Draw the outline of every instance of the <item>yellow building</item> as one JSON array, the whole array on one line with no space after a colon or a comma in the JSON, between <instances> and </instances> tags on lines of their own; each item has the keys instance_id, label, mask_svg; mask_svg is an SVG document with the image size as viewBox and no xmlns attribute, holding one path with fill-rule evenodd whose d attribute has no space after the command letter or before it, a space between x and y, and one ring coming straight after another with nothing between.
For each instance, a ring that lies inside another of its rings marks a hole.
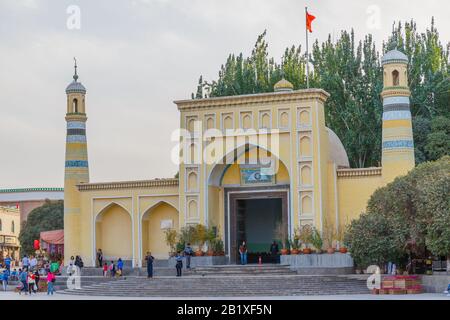
<instances>
[{"instance_id":1,"label":"yellow building","mask_svg":"<svg viewBox=\"0 0 450 320\"><path fill-rule=\"evenodd\" d=\"M20 244L18 239L20 232L20 210L13 207L0 207L0 262L4 262L2 260L8 256L14 260L18 262L20 259Z\"/></svg>"},{"instance_id":2,"label":"yellow building","mask_svg":"<svg viewBox=\"0 0 450 320\"><path fill-rule=\"evenodd\" d=\"M358 216L365 209L368 199L375 190L415 167L407 82L407 56L395 50L386 54L382 60L384 71L382 168L350 169L346 152L341 142L334 132L325 126L325 104L329 94L321 89L293 90L293 85L283 79L275 85L273 93L175 101L180 113L180 149L172 153L179 162L179 179L162 179L106 183L89 183L89 176L86 137L86 89L79 81L75 70L74 80L67 88L67 128L65 189L65 260L72 255L81 255L87 265L95 265L95 251L101 247L106 259L122 258L136 267L141 265L146 252L150 250L156 258L167 258L169 249L164 240L164 229L170 227L177 229L190 224L201 224L216 227L225 245L225 252L231 263L236 261L238 243L245 239L250 251L267 250L274 237L274 229L279 223L289 236L301 225L313 225L321 231L325 224L339 228Z\"/></svg>"}]
</instances>

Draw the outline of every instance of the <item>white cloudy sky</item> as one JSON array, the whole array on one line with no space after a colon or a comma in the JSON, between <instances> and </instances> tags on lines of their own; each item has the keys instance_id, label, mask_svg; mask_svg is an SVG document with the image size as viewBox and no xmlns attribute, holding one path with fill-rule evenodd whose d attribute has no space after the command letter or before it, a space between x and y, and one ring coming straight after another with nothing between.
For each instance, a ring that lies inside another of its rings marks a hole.
<instances>
[{"instance_id":1,"label":"white cloudy sky","mask_svg":"<svg viewBox=\"0 0 450 320\"><path fill-rule=\"evenodd\" d=\"M304 42L304 6L308 5L311 13L317 16L312 37L323 41L329 33L338 34L340 30L354 27L358 38L371 32L379 45L389 34L393 21L415 19L420 30L425 30L434 15L441 38L446 42L450 40L449 0L399 0L395 1L339 0L137 0L96 1L82 0L0 0L0 187L63 186L65 139L65 87L71 81L73 57L78 57L80 81L87 87L88 139L91 181L105 181L143 179L174 176L178 168L170 162L170 151L174 144L170 139L170 134L179 124L178 111L172 101L190 97L200 74L212 80L229 53L249 53L258 34L267 28L271 54L278 58L286 46ZM81 30L71 30L65 25L69 16L66 12L69 5L78 5L81 11ZM379 25L372 23L371 12L379 11Z\"/></svg>"}]
</instances>

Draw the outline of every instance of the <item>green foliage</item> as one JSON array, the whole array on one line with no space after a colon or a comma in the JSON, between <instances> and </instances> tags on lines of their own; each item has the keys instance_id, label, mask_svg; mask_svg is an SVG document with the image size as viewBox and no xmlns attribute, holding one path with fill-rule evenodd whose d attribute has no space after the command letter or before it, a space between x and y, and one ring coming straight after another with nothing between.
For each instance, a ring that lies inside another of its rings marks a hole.
<instances>
[{"instance_id":1,"label":"green foliage","mask_svg":"<svg viewBox=\"0 0 450 320\"><path fill-rule=\"evenodd\" d=\"M381 265L388 261L398 261L402 254L395 244L394 237L390 226L388 222L382 215L370 214L364 213L358 219L351 222L345 235L344 241L351 251L352 258L353 258L356 265L360 267L366 267L373 264Z\"/></svg>"},{"instance_id":2,"label":"green foliage","mask_svg":"<svg viewBox=\"0 0 450 320\"><path fill-rule=\"evenodd\" d=\"M436 160L440 158L445 155L450 155L450 118L439 116L434 118L431 122L431 133L427 135L427 139L425 147L425 150L429 159Z\"/></svg>"},{"instance_id":3,"label":"green foliage","mask_svg":"<svg viewBox=\"0 0 450 320\"><path fill-rule=\"evenodd\" d=\"M179 242L185 244L190 243L192 244L194 240L195 235L195 227L191 225L189 225L181 228L178 236Z\"/></svg>"},{"instance_id":4,"label":"green foliage","mask_svg":"<svg viewBox=\"0 0 450 320\"><path fill-rule=\"evenodd\" d=\"M176 250L176 246L178 239L178 234L176 230L174 229L167 229L164 231L166 244L170 247L170 253L174 253Z\"/></svg>"},{"instance_id":5,"label":"green foliage","mask_svg":"<svg viewBox=\"0 0 450 320\"><path fill-rule=\"evenodd\" d=\"M54 201L46 200L45 204L31 211L26 221L22 224L19 239L21 246L21 254L33 254L34 252L33 244L34 240L40 239L40 232L45 231L59 230L64 228L64 206L63 201Z\"/></svg>"},{"instance_id":6,"label":"green foliage","mask_svg":"<svg viewBox=\"0 0 450 320\"><path fill-rule=\"evenodd\" d=\"M218 238L215 238L210 241L211 248L214 252L216 254L220 254L224 252L224 244L222 240Z\"/></svg>"},{"instance_id":7,"label":"green foliage","mask_svg":"<svg viewBox=\"0 0 450 320\"><path fill-rule=\"evenodd\" d=\"M311 85L327 90L331 95L326 104L325 112L327 126L335 132L344 144L352 167L380 166L381 152L381 130L382 102L380 96L383 87L382 70L380 63L380 54L376 49L371 35L366 35L363 41L356 42L353 31L342 31L336 42L329 36L327 41L320 43L316 41L313 45L309 60L313 67L314 72L311 76ZM441 156L450 154L442 131L427 138L436 131L428 126L433 118L440 116L450 119L449 43L444 47L441 43L433 19L430 27L423 33L418 32L414 21L395 25L389 38L383 45L383 52L396 48L406 53L410 57L409 72L409 86L412 93L411 108L414 124L413 131L416 142L416 163L437 159ZM265 30L258 38L250 56L237 55L230 54L225 64L221 66L217 80L210 82L205 81L200 77L196 93L193 98L200 98L269 92L273 91L273 85L284 77L293 84L295 89L306 88L306 66L305 55L300 46L293 46L286 49L279 64L269 56ZM415 116L425 120L414 121Z\"/></svg>"},{"instance_id":8,"label":"green foliage","mask_svg":"<svg viewBox=\"0 0 450 320\"><path fill-rule=\"evenodd\" d=\"M311 243L314 247L316 250L321 251L323 246L323 240L321 235L319 231L315 228L313 228L311 236Z\"/></svg>"},{"instance_id":9,"label":"green foliage","mask_svg":"<svg viewBox=\"0 0 450 320\"><path fill-rule=\"evenodd\" d=\"M391 183L375 192L368 202L367 213L362 215L351 223L345 237L345 241L351 250L352 256L357 264L364 266L374 263L381 263L389 261L400 262L409 254L421 257L427 255L428 251L435 255L450 255L450 156L446 156L437 161L424 163L418 166L405 176L397 178Z\"/></svg>"},{"instance_id":10,"label":"green foliage","mask_svg":"<svg viewBox=\"0 0 450 320\"><path fill-rule=\"evenodd\" d=\"M313 230L311 226L307 225L305 225L298 229L298 235L299 239L303 244L304 242L305 247L308 248L308 245L312 243L313 234Z\"/></svg>"}]
</instances>

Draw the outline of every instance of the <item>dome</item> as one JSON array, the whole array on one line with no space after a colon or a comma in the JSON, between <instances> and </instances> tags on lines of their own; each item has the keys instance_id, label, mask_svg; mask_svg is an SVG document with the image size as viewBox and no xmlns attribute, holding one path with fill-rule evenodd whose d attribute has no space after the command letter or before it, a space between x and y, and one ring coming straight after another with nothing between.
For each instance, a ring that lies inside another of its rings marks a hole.
<instances>
[{"instance_id":1,"label":"dome","mask_svg":"<svg viewBox=\"0 0 450 320\"><path fill-rule=\"evenodd\" d=\"M74 80L67 86L66 91L67 94L72 93L80 93L85 94L86 92L86 88L80 83L82 82L76 82L78 81Z\"/></svg>"},{"instance_id":2,"label":"dome","mask_svg":"<svg viewBox=\"0 0 450 320\"><path fill-rule=\"evenodd\" d=\"M294 86L293 85L292 83L283 78L274 85L274 91L277 92L282 92L293 91Z\"/></svg>"},{"instance_id":3,"label":"dome","mask_svg":"<svg viewBox=\"0 0 450 320\"><path fill-rule=\"evenodd\" d=\"M389 63L408 63L409 61L408 56L403 53L396 49L388 52L381 58L382 65Z\"/></svg>"},{"instance_id":4,"label":"dome","mask_svg":"<svg viewBox=\"0 0 450 320\"><path fill-rule=\"evenodd\" d=\"M326 128L328 133L329 144L330 150L329 159L336 164L336 166L340 167L349 168L350 167L348 157L345 149L341 141L337 135L336 136L335 132L328 128Z\"/></svg>"}]
</instances>

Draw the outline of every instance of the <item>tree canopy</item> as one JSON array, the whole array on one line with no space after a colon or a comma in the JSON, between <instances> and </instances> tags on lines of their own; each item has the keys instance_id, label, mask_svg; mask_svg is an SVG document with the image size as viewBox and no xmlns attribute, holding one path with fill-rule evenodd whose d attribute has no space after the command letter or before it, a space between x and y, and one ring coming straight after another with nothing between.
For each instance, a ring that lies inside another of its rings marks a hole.
<instances>
[{"instance_id":1,"label":"tree canopy","mask_svg":"<svg viewBox=\"0 0 450 320\"><path fill-rule=\"evenodd\" d=\"M439 160L421 164L404 176L397 178L391 183L386 186L375 191L369 200L366 212L357 219L351 222L346 233L345 240L357 265L366 266L373 264L380 264L390 261L401 263L408 255L422 257L430 253L437 256L450 256L450 156L445 156Z\"/></svg>"},{"instance_id":2,"label":"tree canopy","mask_svg":"<svg viewBox=\"0 0 450 320\"><path fill-rule=\"evenodd\" d=\"M383 44L381 54L377 50L371 35L366 35L363 41L356 42L354 31L343 31L334 42L331 36L323 43L315 42L308 59L312 66L310 78L312 87L323 88L331 94L325 106L326 125L336 132L346 148L351 166L358 167L379 166L381 158L381 137L382 103L380 96L383 86L382 71L380 61L381 55L389 50L396 48L408 55L410 61L409 68L409 85L412 93L411 106L417 163L436 159L450 152L442 130L437 133L430 123L438 115L450 119L450 94L449 57L450 41L444 47L439 40L439 34L432 19L431 26L423 33L418 32L414 21L394 25L391 34ZM306 58L301 46L293 46L285 50L280 63L269 56L265 31L258 37L250 56L246 57L241 53L237 55L230 54L225 64L221 66L217 79L209 82L200 77L196 92L191 95L193 99L254 93L271 92L275 83L284 77L294 85L294 89L306 89Z\"/></svg>"},{"instance_id":3,"label":"tree canopy","mask_svg":"<svg viewBox=\"0 0 450 320\"><path fill-rule=\"evenodd\" d=\"M22 254L31 254L35 251L33 247L33 241L40 238L40 232L45 231L64 229L64 205L62 200L54 201L46 200L45 204L31 211L26 221L23 222L19 236L19 240L21 245L21 250Z\"/></svg>"}]
</instances>

